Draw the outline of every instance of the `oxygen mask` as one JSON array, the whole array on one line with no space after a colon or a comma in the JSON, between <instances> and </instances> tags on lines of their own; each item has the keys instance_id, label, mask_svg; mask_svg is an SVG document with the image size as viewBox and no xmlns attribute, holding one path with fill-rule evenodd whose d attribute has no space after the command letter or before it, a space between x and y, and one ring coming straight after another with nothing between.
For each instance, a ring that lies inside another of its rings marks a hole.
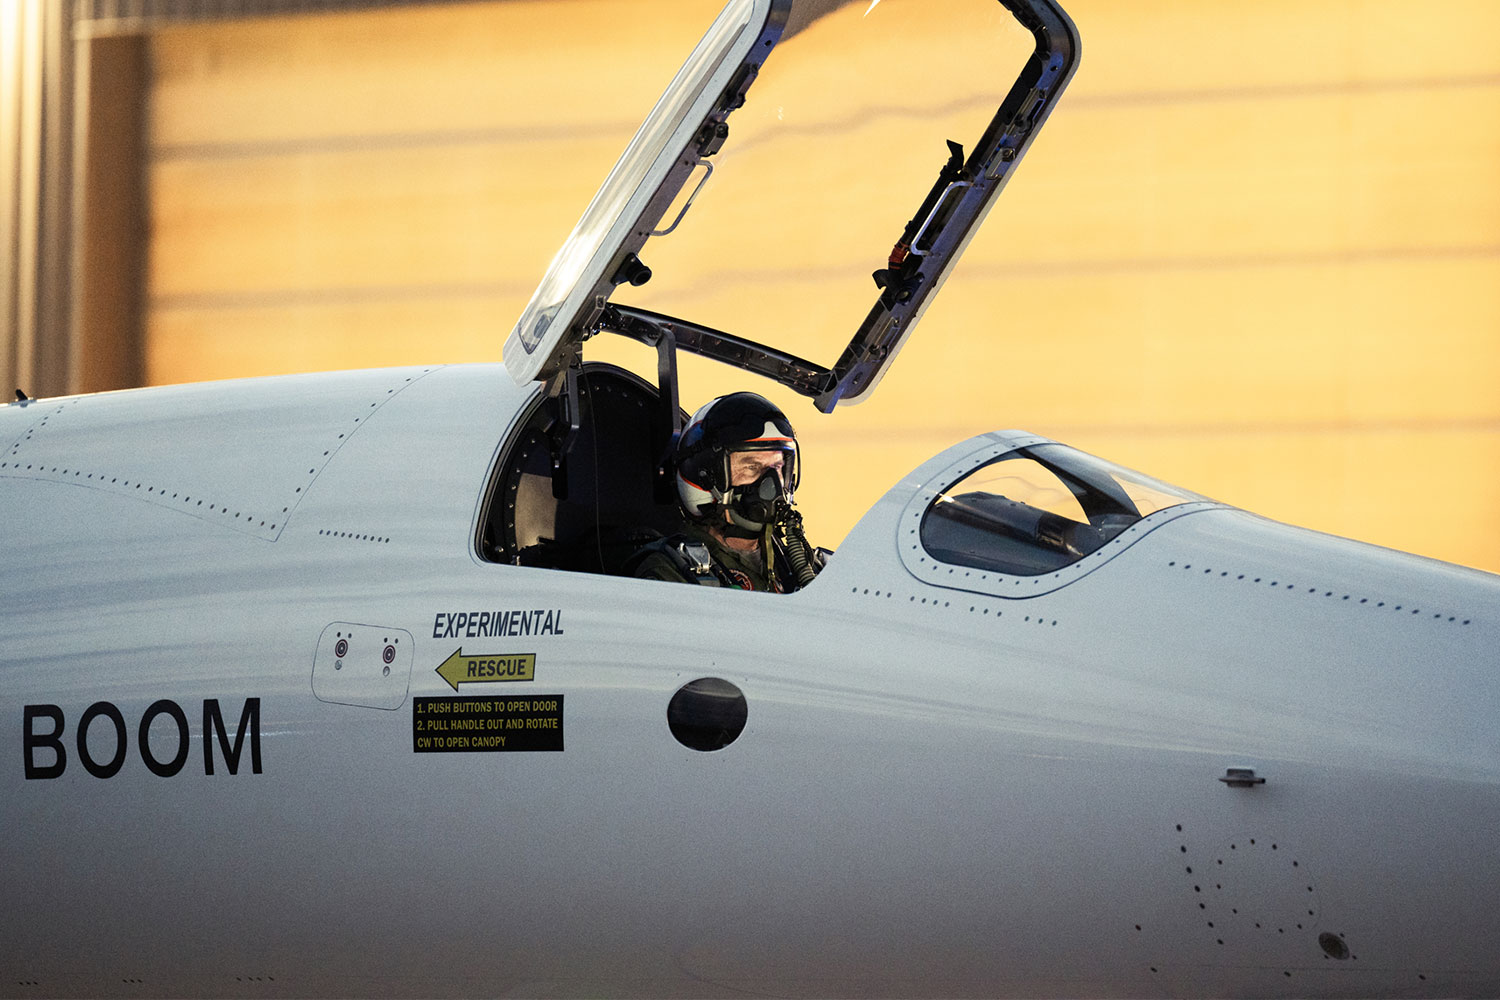
<instances>
[{"instance_id":1,"label":"oxygen mask","mask_svg":"<svg viewBox=\"0 0 1500 1000\"><path fill-rule=\"evenodd\" d=\"M751 483L733 487L726 498L726 508L729 512L731 524L749 536L758 535L769 525L785 519L786 513L791 510L791 499L785 491L779 468L766 468L757 479Z\"/></svg>"}]
</instances>

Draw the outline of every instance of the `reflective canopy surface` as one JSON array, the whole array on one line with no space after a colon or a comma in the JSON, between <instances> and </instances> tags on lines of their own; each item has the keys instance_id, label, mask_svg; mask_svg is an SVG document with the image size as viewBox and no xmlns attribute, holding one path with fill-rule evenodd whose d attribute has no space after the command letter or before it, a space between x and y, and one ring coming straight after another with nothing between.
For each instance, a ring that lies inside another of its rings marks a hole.
<instances>
[{"instance_id":1,"label":"reflective canopy surface","mask_svg":"<svg viewBox=\"0 0 1500 1000\"><path fill-rule=\"evenodd\" d=\"M1087 556L1143 518L1172 506L1208 499L1061 445L1050 444L1014 450L980 467L940 493L922 517L920 539L929 554L945 562L1013 575L1032 576L1052 572Z\"/></svg>"},{"instance_id":2,"label":"reflective canopy surface","mask_svg":"<svg viewBox=\"0 0 1500 1000\"><path fill-rule=\"evenodd\" d=\"M699 126L727 72L733 69L761 25L752 23L757 14L763 23L770 6L767 0L730 0L654 107L559 252L515 328L506 349L506 361L519 382L534 377L567 332L553 328L554 320L568 321L581 310L632 225L673 169L673 154ZM524 350L525 365L514 357Z\"/></svg>"}]
</instances>

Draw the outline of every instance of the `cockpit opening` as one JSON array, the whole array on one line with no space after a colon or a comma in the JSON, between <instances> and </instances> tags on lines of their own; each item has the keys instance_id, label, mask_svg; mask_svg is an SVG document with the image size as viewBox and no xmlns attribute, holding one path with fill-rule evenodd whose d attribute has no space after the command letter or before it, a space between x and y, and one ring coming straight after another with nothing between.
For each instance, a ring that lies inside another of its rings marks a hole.
<instances>
[{"instance_id":1,"label":"cockpit opening","mask_svg":"<svg viewBox=\"0 0 1500 1000\"><path fill-rule=\"evenodd\" d=\"M733 589L789 593L811 583L831 552L809 546L793 501L797 482L796 438L788 420L771 402L751 392L732 393L706 404L690 419L665 394L630 372L604 363L582 363L569 369L557 396L537 390L506 440L497 459L476 540L479 555L489 562L689 583ZM663 374L663 385L675 386L675 379Z\"/></svg>"},{"instance_id":2,"label":"cockpit opening","mask_svg":"<svg viewBox=\"0 0 1500 1000\"><path fill-rule=\"evenodd\" d=\"M683 519L674 495L661 492L656 479L664 437L658 426L658 390L630 372L604 363L583 364L578 375L578 429L561 450L557 411L539 391L503 448L492 483L479 537L479 553L488 561L598 573L619 573L632 553L655 538L681 531ZM554 466L554 456L561 454L560 465Z\"/></svg>"}]
</instances>

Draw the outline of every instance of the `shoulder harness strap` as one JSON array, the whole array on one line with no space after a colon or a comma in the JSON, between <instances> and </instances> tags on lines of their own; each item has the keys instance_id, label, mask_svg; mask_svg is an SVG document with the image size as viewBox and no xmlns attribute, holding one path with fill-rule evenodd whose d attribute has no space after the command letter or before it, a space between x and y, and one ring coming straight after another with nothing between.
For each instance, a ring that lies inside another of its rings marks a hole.
<instances>
[{"instance_id":1,"label":"shoulder harness strap","mask_svg":"<svg viewBox=\"0 0 1500 1000\"><path fill-rule=\"evenodd\" d=\"M672 536L666 540L666 551L682 572L699 585L721 587L721 582L714 570L711 555L707 546L703 543L689 540L680 536Z\"/></svg>"},{"instance_id":2,"label":"shoulder harness strap","mask_svg":"<svg viewBox=\"0 0 1500 1000\"><path fill-rule=\"evenodd\" d=\"M628 562L625 568L626 573L631 573L647 558L658 553L669 559L677 571L689 582L704 586L720 587L722 582L713 565L711 555L707 546L700 542L693 541L681 535L675 535L654 540L640 549Z\"/></svg>"}]
</instances>

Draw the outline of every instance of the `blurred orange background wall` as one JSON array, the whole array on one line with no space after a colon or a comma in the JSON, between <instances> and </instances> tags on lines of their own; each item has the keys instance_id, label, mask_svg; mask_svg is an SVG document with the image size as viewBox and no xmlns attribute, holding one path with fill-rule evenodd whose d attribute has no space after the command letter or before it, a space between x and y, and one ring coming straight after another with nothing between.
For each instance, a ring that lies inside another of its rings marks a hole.
<instances>
[{"instance_id":1,"label":"blurred orange background wall","mask_svg":"<svg viewBox=\"0 0 1500 1000\"><path fill-rule=\"evenodd\" d=\"M768 382L686 359L683 405L741 387L767 392L786 409L802 435L808 474L800 496L816 541L834 545L885 489L931 454L984 429L1023 427L1277 519L1500 572L1500 46L1500 5L1487 0L1225 0L1070 0L1084 42L1081 69L991 216L872 401L827 416ZM493 360L541 274L629 137L719 7L708 0L510 0L178 27L154 35L149 52L147 378L154 383L374 365ZM630 300L715 325L774 302L763 328L736 331L830 365L875 295L870 279L941 164L941 148L903 138L914 118L940 131L972 114L968 83L941 70L947 57L974 44L947 11L994 0L884 0L862 26L866 3L842 9L779 47L732 128L721 166L775 159L783 133L781 88L810 87L795 127L822 140L820 158L790 157L773 198L712 201L716 179L684 223L698 242L652 241L648 260L662 277ZM786 230L821 197L800 178L832 179L858 209L815 231ZM655 371L643 348L594 341L588 354ZM855 133L888 151L890 163L849 158L842 139ZM865 182L883 174L921 178L892 200ZM857 41L830 51L818 39L838 29Z\"/></svg>"}]
</instances>

